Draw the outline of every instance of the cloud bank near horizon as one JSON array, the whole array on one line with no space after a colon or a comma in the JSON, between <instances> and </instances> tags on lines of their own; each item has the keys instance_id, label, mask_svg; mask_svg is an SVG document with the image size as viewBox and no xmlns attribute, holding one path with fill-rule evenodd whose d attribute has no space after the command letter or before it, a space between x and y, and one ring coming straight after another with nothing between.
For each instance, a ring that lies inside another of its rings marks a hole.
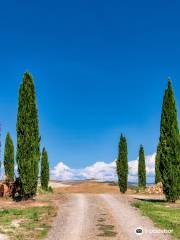
<instances>
[{"instance_id":1,"label":"cloud bank near horizon","mask_svg":"<svg viewBox=\"0 0 180 240\"><path fill-rule=\"evenodd\" d=\"M112 181L117 180L116 167L116 162L114 161L110 163L101 162L97 162L91 165L81 169L74 169L69 167L62 162L60 162L50 171L51 177L51 179L56 180L79 180L92 179L96 179L102 181ZM146 168L147 182L151 183L152 182L154 181L155 169L155 159L156 153L149 155L145 156L146 162ZM131 182L137 182L138 177L138 159L136 159L128 162L129 168L128 181Z\"/></svg>"}]
</instances>

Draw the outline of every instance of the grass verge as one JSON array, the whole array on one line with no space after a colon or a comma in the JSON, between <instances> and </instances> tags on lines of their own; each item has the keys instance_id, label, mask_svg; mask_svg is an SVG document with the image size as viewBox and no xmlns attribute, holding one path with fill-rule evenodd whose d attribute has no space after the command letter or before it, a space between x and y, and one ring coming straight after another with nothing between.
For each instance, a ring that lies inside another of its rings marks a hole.
<instances>
[{"instance_id":1,"label":"grass verge","mask_svg":"<svg viewBox=\"0 0 180 240\"><path fill-rule=\"evenodd\" d=\"M146 216L147 216L152 219L156 226L162 229L173 230L171 235L177 239L180 239L180 209L179 207L175 207L172 205L168 205L167 203L163 202L156 202L140 201L140 200L136 202L132 205L140 209L141 213Z\"/></svg>"},{"instance_id":2,"label":"grass verge","mask_svg":"<svg viewBox=\"0 0 180 240\"><path fill-rule=\"evenodd\" d=\"M47 233L50 227L50 223L52 218L55 214L55 208L51 206L43 206L39 207L33 207L22 209L6 209L0 210L0 232L5 234L9 236L10 239L24 240L25 238L26 240L33 239L41 239L46 236Z\"/></svg>"}]
</instances>

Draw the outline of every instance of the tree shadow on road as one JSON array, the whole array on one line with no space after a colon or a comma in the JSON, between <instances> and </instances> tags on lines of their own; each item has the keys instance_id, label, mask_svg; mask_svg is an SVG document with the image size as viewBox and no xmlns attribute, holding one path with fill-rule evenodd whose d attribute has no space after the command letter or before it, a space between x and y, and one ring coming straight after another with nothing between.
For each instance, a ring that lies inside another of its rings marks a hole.
<instances>
[{"instance_id":1,"label":"tree shadow on road","mask_svg":"<svg viewBox=\"0 0 180 240\"><path fill-rule=\"evenodd\" d=\"M146 198L136 197L135 200L138 200L146 202L160 203L165 203L168 202L164 199L158 199L150 198Z\"/></svg>"}]
</instances>

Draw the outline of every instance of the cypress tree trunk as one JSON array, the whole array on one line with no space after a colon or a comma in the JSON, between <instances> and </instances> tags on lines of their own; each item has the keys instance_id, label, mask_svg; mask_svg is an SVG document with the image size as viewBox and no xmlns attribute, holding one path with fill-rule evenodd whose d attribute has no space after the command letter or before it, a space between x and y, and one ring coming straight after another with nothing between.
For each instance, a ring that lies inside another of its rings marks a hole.
<instances>
[{"instance_id":1,"label":"cypress tree trunk","mask_svg":"<svg viewBox=\"0 0 180 240\"><path fill-rule=\"evenodd\" d=\"M138 186L142 188L145 188L146 186L146 167L145 160L144 149L142 145L140 146L139 155L138 170Z\"/></svg>"},{"instance_id":2,"label":"cypress tree trunk","mask_svg":"<svg viewBox=\"0 0 180 240\"><path fill-rule=\"evenodd\" d=\"M163 189L165 194L168 201L175 202L180 196L180 140L178 124L177 113L175 99L171 82L169 79L167 88L165 91L162 109L161 120L160 132L159 145L159 168L163 185Z\"/></svg>"},{"instance_id":3,"label":"cypress tree trunk","mask_svg":"<svg viewBox=\"0 0 180 240\"><path fill-rule=\"evenodd\" d=\"M40 142L38 118L38 114L36 100L34 84L32 77L27 71L24 75L22 83L19 90L19 99L17 119L17 158L18 170L20 179L22 186L22 196L26 199L31 197L36 194L38 181L38 165L40 157Z\"/></svg>"},{"instance_id":4,"label":"cypress tree trunk","mask_svg":"<svg viewBox=\"0 0 180 240\"><path fill-rule=\"evenodd\" d=\"M125 193L127 191L128 175L128 154L126 138L121 134L119 145L119 149L118 158L116 162L117 168L118 182L120 190L120 192Z\"/></svg>"},{"instance_id":5,"label":"cypress tree trunk","mask_svg":"<svg viewBox=\"0 0 180 240\"><path fill-rule=\"evenodd\" d=\"M48 190L49 176L49 167L48 156L47 152L45 148L43 148L41 162L41 185L42 189L46 191Z\"/></svg>"},{"instance_id":6,"label":"cypress tree trunk","mask_svg":"<svg viewBox=\"0 0 180 240\"><path fill-rule=\"evenodd\" d=\"M7 176L9 180L13 181L14 179L14 147L13 142L9 133L7 133L5 142L4 157L4 167L6 178Z\"/></svg>"}]
</instances>

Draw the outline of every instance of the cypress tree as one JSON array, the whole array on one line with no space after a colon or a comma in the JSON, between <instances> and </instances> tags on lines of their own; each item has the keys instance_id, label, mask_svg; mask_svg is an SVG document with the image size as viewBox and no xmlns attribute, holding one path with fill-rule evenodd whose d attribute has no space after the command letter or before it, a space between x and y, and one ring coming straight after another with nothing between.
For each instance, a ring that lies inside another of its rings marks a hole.
<instances>
[{"instance_id":1,"label":"cypress tree","mask_svg":"<svg viewBox=\"0 0 180 240\"><path fill-rule=\"evenodd\" d=\"M19 98L17 120L17 159L18 169L21 185L22 183L22 196L26 199L31 197L36 194L38 181L38 165L40 157L40 138L39 133L38 114L35 91L34 83L32 77L29 72L25 72L22 83L19 90Z\"/></svg>"},{"instance_id":2,"label":"cypress tree","mask_svg":"<svg viewBox=\"0 0 180 240\"><path fill-rule=\"evenodd\" d=\"M118 159L117 159L116 163L118 179L119 189L120 187L120 192L125 193L127 191L128 175L128 155L127 142L125 137L121 134L119 145Z\"/></svg>"},{"instance_id":3,"label":"cypress tree","mask_svg":"<svg viewBox=\"0 0 180 240\"><path fill-rule=\"evenodd\" d=\"M163 185L163 189L166 196L167 201L174 202L180 197L180 140L178 123L176 106L174 94L171 81L168 79L168 85L165 91L163 102L161 118L160 132L159 145L159 168Z\"/></svg>"},{"instance_id":4,"label":"cypress tree","mask_svg":"<svg viewBox=\"0 0 180 240\"><path fill-rule=\"evenodd\" d=\"M14 180L14 147L13 142L9 133L7 133L5 142L4 157L4 168L6 177L12 181Z\"/></svg>"},{"instance_id":5,"label":"cypress tree","mask_svg":"<svg viewBox=\"0 0 180 240\"><path fill-rule=\"evenodd\" d=\"M161 179L161 175L159 167L160 155L160 147L158 144L157 151L155 159L155 182L156 184L162 181Z\"/></svg>"},{"instance_id":6,"label":"cypress tree","mask_svg":"<svg viewBox=\"0 0 180 240\"><path fill-rule=\"evenodd\" d=\"M146 186L146 169L145 158L144 149L142 145L141 145L139 150L139 154L138 169L138 186L142 188L145 188Z\"/></svg>"},{"instance_id":7,"label":"cypress tree","mask_svg":"<svg viewBox=\"0 0 180 240\"><path fill-rule=\"evenodd\" d=\"M49 167L48 156L47 152L45 148L43 148L41 160L41 185L42 189L47 191L48 190L49 176Z\"/></svg>"}]
</instances>

